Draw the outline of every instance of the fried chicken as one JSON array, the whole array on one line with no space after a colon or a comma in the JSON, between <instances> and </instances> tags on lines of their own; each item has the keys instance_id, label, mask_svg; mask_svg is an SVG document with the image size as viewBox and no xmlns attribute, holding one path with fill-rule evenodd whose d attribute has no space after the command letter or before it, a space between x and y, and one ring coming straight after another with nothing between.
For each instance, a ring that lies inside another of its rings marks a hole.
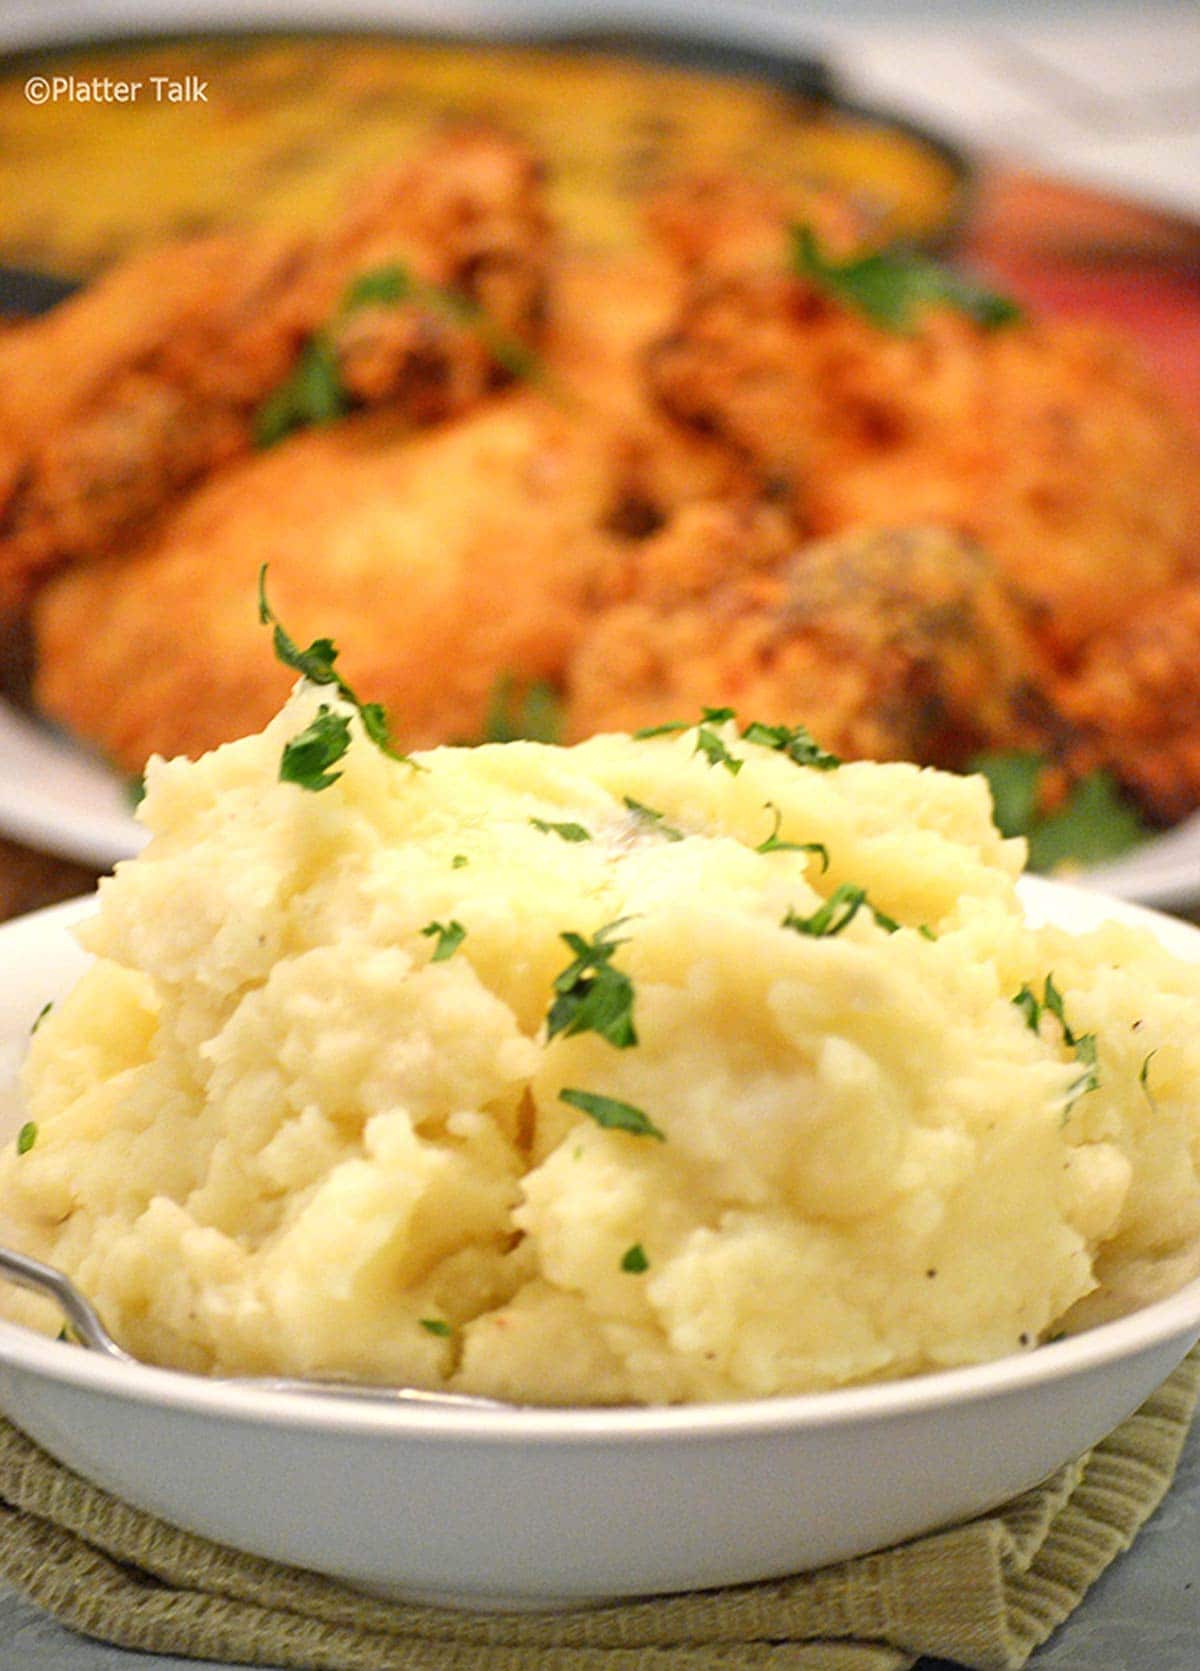
<instances>
[{"instance_id":1,"label":"fried chicken","mask_svg":"<svg viewBox=\"0 0 1200 1671\"><path fill-rule=\"evenodd\" d=\"M272 605L298 642L331 635L341 649L340 671L362 693L387 705L402 747L480 738L491 694L503 677L521 687L559 674L591 613L619 585L623 548L602 530L611 517L615 478L605 446L535 390L522 390L496 397L477 413L416 435L390 415L367 414L292 438L276 449L233 464L192 494L131 557L66 568L44 585L33 608L38 654L35 695L41 709L92 742L125 771L138 772L151 752L194 754L261 726L277 708L294 677L274 661L254 606L258 569L265 562Z\"/></svg>"},{"instance_id":2,"label":"fried chicken","mask_svg":"<svg viewBox=\"0 0 1200 1671\"><path fill-rule=\"evenodd\" d=\"M296 367L317 333L330 360L338 404L384 402L416 423L460 412L509 375L495 341L530 344L542 311L551 232L541 203L540 166L523 145L475 128L440 136L421 156L374 179L340 220L310 237L236 233L167 247L124 263L77 298L0 338L0 612L20 605L39 575L66 562L113 550L145 531L179 491L253 448L259 408ZM412 294L347 309L346 292L361 275L390 267L417 282ZM452 291L450 307L430 287Z\"/></svg>"},{"instance_id":3,"label":"fried chicken","mask_svg":"<svg viewBox=\"0 0 1200 1671\"><path fill-rule=\"evenodd\" d=\"M940 525L984 546L1022 599L1047 651L1064 658L1123 620L1130 598L1177 580L1200 559L1200 445L1123 343L1087 325L1022 322L990 330L948 307L931 310L908 332L887 331L806 280L780 272L720 278L693 288L674 327L649 351L646 372L666 413L708 437L718 437L759 479L788 494L800 523L815 536L920 523Z\"/></svg>"},{"instance_id":4,"label":"fried chicken","mask_svg":"<svg viewBox=\"0 0 1200 1671\"><path fill-rule=\"evenodd\" d=\"M1051 718L1036 695L1044 670L1018 610L982 549L937 527L855 533L797 548L790 522L778 507L722 504L689 506L640 550L633 597L610 606L582 641L567 672L567 720L574 737L605 729L633 729L695 715L705 704L728 704L763 723L804 723L825 746L847 758L908 759L959 768L981 747L1036 747L1046 741Z\"/></svg>"}]
</instances>

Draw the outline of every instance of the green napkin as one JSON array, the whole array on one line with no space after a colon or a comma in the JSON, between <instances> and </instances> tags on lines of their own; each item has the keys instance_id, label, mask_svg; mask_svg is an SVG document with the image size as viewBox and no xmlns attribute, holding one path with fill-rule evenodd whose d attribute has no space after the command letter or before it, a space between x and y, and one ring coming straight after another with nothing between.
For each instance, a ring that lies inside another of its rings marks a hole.
<instances>
[{"instance_id":1,"label":"green napkin","mask_svg":"<svg viewBox=\"0 0 1200 1671\"><path fill-rule=\"evenodd\" d=\"M317 1671L708 1671L759 1666L770 1671L902 1671L926 1654L985 1671L1014 1671L1080 1603L1093 1581L1130 1542L1169 1489L1200 1389L1200 1347L1134 1415L1087 1455L999 1511L900 1547L787 1579L561 1613L482 1614L379 1601L336 1582L219 1547L129 1507L61 1467L14 1427L0 1422L0 1574L65 1624L114 1645L203 1659Z\"/></svg>"}]
</instances>

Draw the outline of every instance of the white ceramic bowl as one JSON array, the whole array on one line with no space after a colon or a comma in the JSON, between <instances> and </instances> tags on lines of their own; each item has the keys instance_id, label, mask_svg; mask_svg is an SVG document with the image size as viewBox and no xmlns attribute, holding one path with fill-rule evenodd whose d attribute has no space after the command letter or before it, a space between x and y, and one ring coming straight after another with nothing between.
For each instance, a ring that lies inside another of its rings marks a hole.
<instances>
[{"instance_id":1,"label":"white ceramic bowl","mask_svg":"<svg viewBox=\"0 0 1200 1671\"><path fill-rule=\"evenodd\" d=\"M250 1552L332 1575L373 1591L468 1606L550 1607L745 1581L799 1571L891 1544L980 1512L1031 1486L1111 1430L1165 1378L1200 1335L1200 1281L1161 1303L1074 1338L992 1364L833 1393L727 1405L655 1409L468 1411L353 1405L333 1397L273 1393L150 1368L120 1366L10 1324L0 1323L0 1407L53 1455L116 1494L179 1525ZM87 905L81 901L0 926L0 1048L11 1071L42 1002L67 986L84 961L66 931ZM1031 913L1083 928L1110 914L1150 926L1180 954L1200 960L1200 930L1062 886L1031 882L1026 897ZM0 1139L20 1117L9 1092Z\"/></svg>"}]
</instances>

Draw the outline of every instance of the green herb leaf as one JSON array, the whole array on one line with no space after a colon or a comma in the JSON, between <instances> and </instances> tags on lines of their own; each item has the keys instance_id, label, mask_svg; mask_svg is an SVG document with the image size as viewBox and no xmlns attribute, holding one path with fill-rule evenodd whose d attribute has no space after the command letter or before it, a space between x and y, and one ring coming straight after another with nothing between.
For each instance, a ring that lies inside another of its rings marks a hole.
<instances>
[{"instance_id":1,"label":"green herb leaf","mask_svg":"<svg viewBox=\"0 0 1200 1671\"><path fill-rule=\"evenodd\" d=\"M611 935L626 919L619 919L599 929L591 942L573 931L560 935L576 958L554 981L555 998L547 1015L547 1039L593 1031L617 1048L628 1048L638 1043L633 1018L634 987L628 975L612 966L613 955L625 941L611 939Z\"/></svg>"},{"instance_id":2,"label":"green herb leaf","mask_svg":"<svg viewBox=\"0 0 1200 1671\"><path fill-rule=\"evenodd\" d=\"M312 336L301 352L292 372L260 405L253 420L252 433L255 446L261 450L269 449L297 429L328 424L344 416L351 405L342 381L335 350L326 333L318 332Z\"/></svg>"},{"instance_id":3,"label":"green herb leaf","mask_svg":"<svg viewBox=\"0 0 1200 1671\"><path fill-rule=\"evenodd\" d=\"M573 1088L564 1088L559 1093L559 1099L587 1115L603 1128L620 1130L636 1136L647 1136L665 1142L665 1135L642 1110L618 1099Z\"/></svg>"},{"instance_id":4,"label":"green herb leaf","mask_svg":"<svg viewBox=\"0 0 1200 1671\"><path fill-rule=\"evenodd\" d=\"M664 735L679 733L691 729L691 722L681 721L672 721L641 728L633 732L632 736L634 740L644 740Z\"/></svg>"},{"instance_id":5,"label":"green herb leaf","mask_svg":"<svg viewBox=\"0 0 1200 1671\"><path fill-rule=\"evenodd\" d=\"M803 934L818 937L832 937L841 932L853 919L866 902L866 890L855 885L843 883L808 917L801 917L789 909L780 925Z\"/></svg>"},{"instance_id":6,"label":"green herb leaf","mask_svg":"<svg viewBox=\"0 0 1200 1671\"><path fill-rule=\"evenodd\" d=\"M867 908L878 927L890 933L898 932L903 925L873 905L868 898L864 888L844 882L836 888L816 911L806 918L801 918L789 909L781 925L801 933L819 937L831 937L841 932L862 908ZM928 938L933 938L932 932L923 926L920 931Z\"/></svg>"},{"instance_id":7,"label":"green herb leaf","mask_svg":"<svg viewBox=\"0 0 1200 1671\"><path fill-rule=\"evenodd\" d=\"M733 775L737 775L745 762L730 754L722 740L715 732L702 725L698 728L695 752L705 754L710 766L722 765Z\"/></svg>"},{"instance_id":8,"label":"green herb leaf","mask_svg":"<svg viewBox=\"0 0 1200 1671\"><path fill-rule=\"evenodd\" d=\"M493 686L483 728L483 742L488 743L506 743L519 740L528 740L552 744L560 739L562 727L561 703L554 687L543 681L536 681L520 694L510 673L499 675Z\"/></svg>"},{"instance_id":9,"label":"green herb leaf","mask_svg":"<svg viewBox=\"0 0 1200 1671\"><path fill-rule=\"evenodd\" d=\"M16 1140L16 1150L18 1155L23 1155L27 1153L33 1148L38 1136L38 1127L35 1121L26 1121L19 1129Z\"/></svg>"},{"instance_id":10,"label":"green herb leaf","mask_svg":"<svg viewBox=\"0 0 1200 1671\"><path fill-rule=\"evenodd\" d=\"M951 306L988 331L1020 321L1023 315L1015 302L922 255L896 248L871 252L840 262L825 257L810 226L793 227L792 261L794 271L866 316L875 324L897 332L908 330L918 312L933 306Z\"/></svg>"},{"instance_id":11,"label":"green herb leaf","mask_svg":"<svg viewBox=\"0 0 1200 1671\"><path fill-rule=\"evenodd\" d=\"M624 1253L620 1262L620 1269L624 1272L631 1274L643 1274L649 1267L649 1261L641 1244L635 1242Z\"/></svg>"},{"instance_id":12,"label":"green herb leaf","mask_svg":"<svg viewBox=\"0 0 1200 1671\"><path fill-rule=\"evenodd\" d=\"M430 1334L442 1338L450 1337L453 1331L451 1324L443 1319L432 1317L426 1317L419 1320L420 1326Z\"/></svg>"},{"instance_id":13,"label":"green herb leaf","mask_svg":"<svg viewBox=\"0 0 1200 1671\"><path fill-rule=\"evenodd\" d=\"M767 725L760 722L751 722L742 732L742 740L782 752L796 764L810 766L822 770L832 770L841 764L839 757L822 748L804 726Z\"/></svg>"},{"instance_id":14,"label":"green herb leaf","mask_svg":"<svg viewBox=\"0 0 1200 1671\"><path fill-rule=\"evenodd\" d=\"M969 767L985 776L991 789L995 823L1003 835L1027 837L1030 868L1046 872L1064 864L1095 865L1120 856L1153 833L1122 793L1109 773L1100 768L1074 783L1061 809L1044 815L1039 806L1039 784L1047 763L1037 754L1014 752L979 755Z\"/></svg>"},{"instance_id":15,"label":"green herb leaf","mask_svg":"<svg viewBox=\"0 0 1200 1671\"><path fill-rule=\"evenodd\" d=\"M1099 1088L1098 1045L1094 1034L1077 1035L1067 1022L1063 997L1056 985L1051 972L1046 975L1040 1000L1026 982L1011 1001L1022 1011L1030 1029L1038 1033L1043 1015L1048 1014L1056 1020L1062 1033L1065 1046L1071 1050L1085 1071L1067 1090L1067 1112L1081 1095Z\"/></svg>"},{"instance_id":16,"label":"green herb leaf","mask_svg":"<svg viewBox=\"0 0 1200 1671\"><path fill-rule=\"evenodd\" d=\"M31 1035L36 1033L44 1020L54 1007L54 1000L47 1000L40 1009L32 1024L30 1029Z\"/></svg>"},{"instance_id":17,"label":"green herb leaf","mask_svg":"<svg viewBox=\"0 0 1200 1671\"><path fill-rule=\"evenodd\" d=\"M570 821L558 822L547 821L536 817L531 817L529 822L541 832L555 834L568 843L578 843L591 841L592 837L589 831L579 823Z\"/></svg>"},{"instance_id":18,"label":"green herb leaf","mask_svg":"<svg viewBox=\"0 0 1200 1671\"><path fill-rule=\"evenodd\" d=\"M432 920L419 931L425 937L437 937L437 943L430 962L443 961L451 957L466 937L466 930L460 922L453 919L447 924Z\"/></svg>"},{"instance_id":19,"label":"green herb leaf","mask_svg":"<svg viewBox=\"0 0 1200 1671\"><path fill-rule=\"evenodd\" d=\"M823 843L817 842L798 843L780 839L779 832L782 821L782 813L774 803L767 802L764 809L774 812L774 826L769 836L755 848L756 852L764 854L776 851L798 851L816 854L820 859L822 872L827 871L829 863L828 849Z\"/></svg>"},{"instance_id":20,"label":"green herb leaf","mask_svg":"<svg viewBox=\"0 0 1200 1671\"><path fill-rule=\"evenodd\" d=\"M470 863L466 854L458 853L453 856L451 863L451 868L457 870L465 867Z\"/></svg>"},{"instance_id":21,"label":"green herb leaf","mask_svg":"<svg viewBox=\"0 0 1200 1671\"><path fill-rule=\"evenodd\" d=\"M704 706L701 710L702 721L712 724L722 724L736 719L736 710L731 707L716 707Z\"/></svg>"},{"instance_id":22,"label":"green herb leaf","mask_svg":"<svg viewBox=\"0 0 1200 1671\"><path fill-rule=\"evenodd\" d=\"M675 842L685 839L683 832L676 828L665 823L663 813L640 802L629 796L623 796L623 804L641 820L652 826L668 841Z\"/></svg>"},{"instance_id":23,"label":"green herb leaf","mask_svg":"<svg viewBox=\"0 0 1200 1671\"><path fill-rule=\"evenodd\" d=\"M398 263L392 263L361 273L345 289L341 304L341 313L346 314L371 305L394 306L412 299L416 288L411 273Z\"/></svg>"},{"instance_id":24,"label":"green herb leaf","mask_svg":"<svg viewBox=\"0 0 1200 1671\"><path fill-rule=\"evenodd\" d=\"M426 769L408 755L398 752L392 743L384 708L378 703L363 703L334 667L339 653L332 640L325 638L316 639L305 649L301 650L276 617L266 598L266 581L267 567L265 563L260 566L258 582L258 608L260 624L272 626L274 649L277 659L313 684L334 686L341 698L355 708L367 737L383 752L398 762L410 765L415 770ZM285 747L284 758L292 747L306 738L328 710L324 705L311 726ZM319 788L325 784L304 785ZM289 776L288 781L301 781ZM281 765L281 777L285 775Z\"/></svg>"},{"instance_id":25,"label":"green herb leaf","mask_svg":"<svg viewBox=\"0 0 1200 1671\"><path fill-rule=\"evenodd\" d=\"M279 779L315 792L322 790L336 781L342 774L327 769L345 756L350 744L350 725L347 715L337 713L322 703L308 726L285 744L280 760Z\"/></svg>"}]
</instances>

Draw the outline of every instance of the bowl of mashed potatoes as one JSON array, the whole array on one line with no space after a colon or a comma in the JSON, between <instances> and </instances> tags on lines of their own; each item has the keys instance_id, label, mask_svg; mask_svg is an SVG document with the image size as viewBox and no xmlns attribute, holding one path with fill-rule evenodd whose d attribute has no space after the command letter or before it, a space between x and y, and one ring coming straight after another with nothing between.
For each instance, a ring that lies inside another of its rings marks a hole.
<instances>
[{"instance_id":1,"label":"bowl of mashed potatoes","mask_svg":"<svg viewBox=\"0 0 1200 1671\"><path fill-rule=\"evenodd\" d=\"M110 1365L52 1337L59 1323L12 1290L0 1332L3 1407L57 1456L142 1506L233 1545L395 1593L535 1606L733 1582L812 1567L964 1517L1031 1485L1116 1425L1200 1336L1200 936L1194 928L1056 884L1021 881L1023 846L996 833L985 783L904 764L838 763L805 733L714 710L642 736L604 735L567 749L523 742L402 755L326 664L260 733L193 761L153 762L141 811L150 839L89 901L0 929L5 1035L23 1059L0 1176L3 1239L68 1271L141 1366ZM419 1410L265 1390L241 1379L277 1374L483 1394L501 1408Z\"/></svg>"}]
</instances>

